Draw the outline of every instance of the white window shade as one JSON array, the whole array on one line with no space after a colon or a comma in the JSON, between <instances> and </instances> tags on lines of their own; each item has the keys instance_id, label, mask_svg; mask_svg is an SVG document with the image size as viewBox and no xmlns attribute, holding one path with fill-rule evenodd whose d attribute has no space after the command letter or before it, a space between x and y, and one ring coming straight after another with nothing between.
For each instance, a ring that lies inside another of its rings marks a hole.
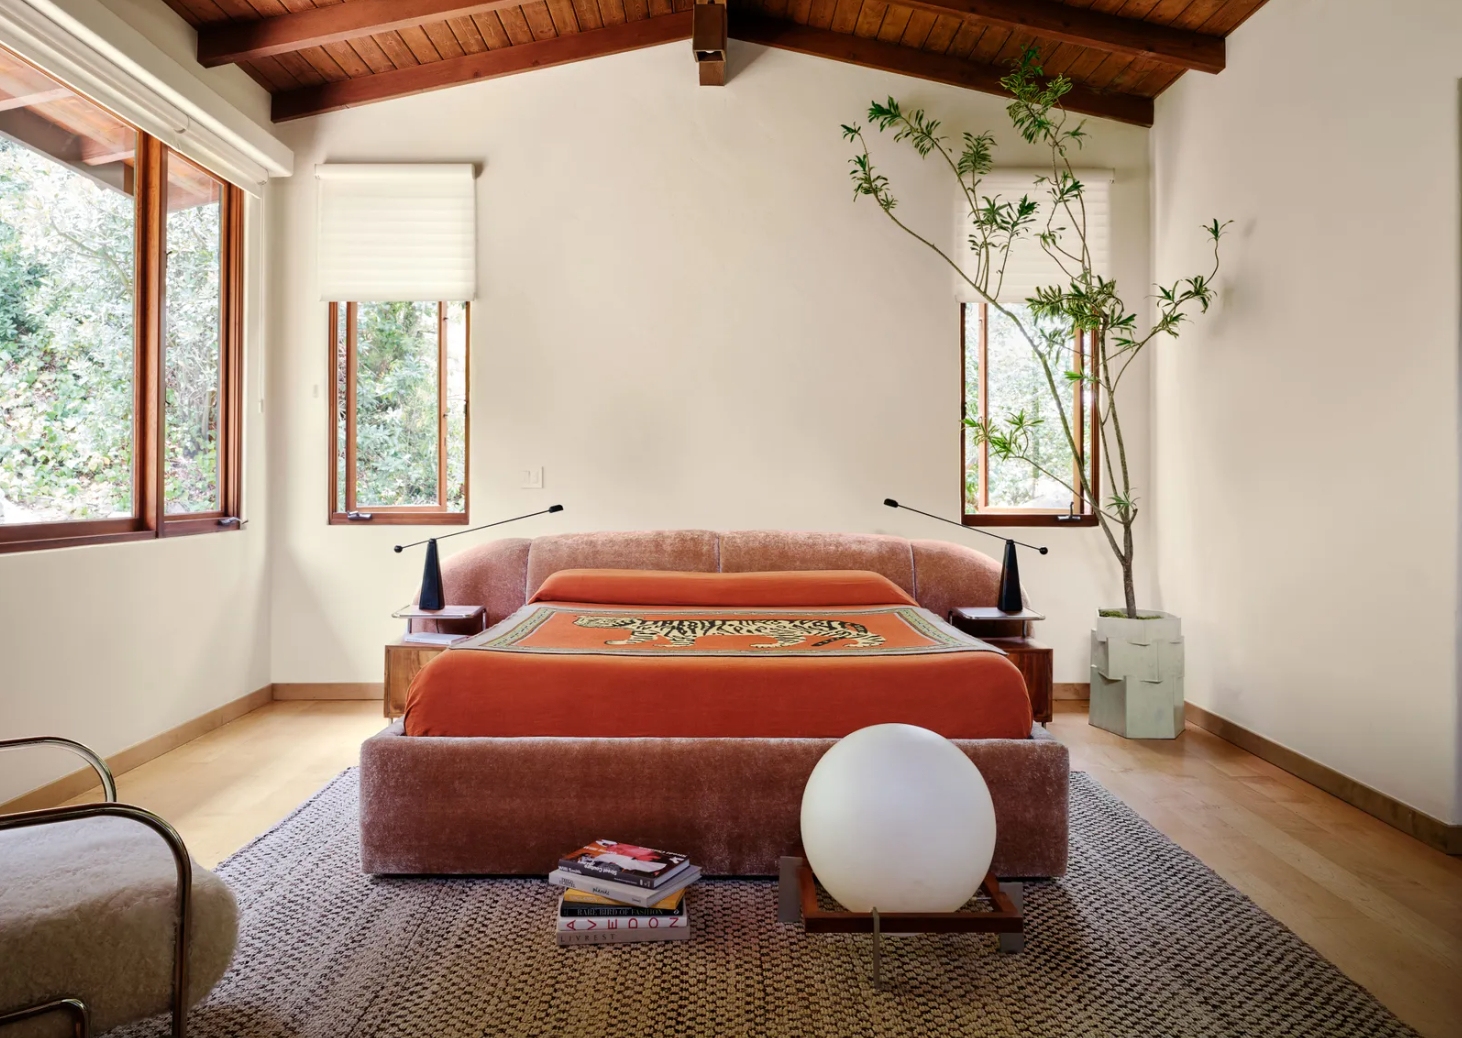
<instances>
[{"instance_id":1,"label":"white window shade","mask_svg":"<svg viewBox=\"0 0 1462 1038\"><path fill-rule=\"evenodd\" d=\"M1023 195L1039 204L1034 222L1011 249L999 292L999 302L1018 303L1035 295L1037 287L1066 286L1070 279L1042 246L1037 235L1043 233L1053 204L1047 185L1036 180L1046 170L995 170L983 177L977 193L982 206L986 198L994 198L1003 203L1017 203ZM1110 170L1073 170L1083 189L1087 242L1095 272L1104 277L1111 277L1111 243L1110 190L1113 174ZM968 245L973 227L962 195L959 203L957 246L965 273L974 278L974 255ZM1054 228L1063 228L1060 240L1064 250L1080 255L1080 239L1073 220L1062 210L1052 222ZM980 296L962 279L957 279L957 293L963 302L978 301ZM996 280L992 275L990 286L993 291ZM1076 269L1069 260L1066 268Z\"/></svg>"},{"instance_id":2,"label":"white window shade","mask_svg":"<svg viewBox=\"0 0 1462 1038\"><path fill-rule=\"evenodd\" d=\"M472 164L326 164L315 167L318 184L318 269L320 298L325 301L380 302L473 300L476 287L475 184Z\"/></svg>"}]
</instances>

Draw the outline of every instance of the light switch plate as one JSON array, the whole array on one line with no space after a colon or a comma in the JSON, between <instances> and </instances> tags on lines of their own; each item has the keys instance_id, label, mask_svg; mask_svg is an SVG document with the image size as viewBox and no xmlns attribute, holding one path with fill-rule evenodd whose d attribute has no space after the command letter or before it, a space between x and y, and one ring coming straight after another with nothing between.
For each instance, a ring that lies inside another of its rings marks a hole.
<instances>
[{"instance_id":1,"label":"light switch plate","mask_svg":"<svg viewBox=\"0 0 1462 1038\"><path fill-rule=\"evenodd\" d=\"M525 468L520 470L520 489L544 489L544 471L541 467Z\"/></svg>"}]
</instances>

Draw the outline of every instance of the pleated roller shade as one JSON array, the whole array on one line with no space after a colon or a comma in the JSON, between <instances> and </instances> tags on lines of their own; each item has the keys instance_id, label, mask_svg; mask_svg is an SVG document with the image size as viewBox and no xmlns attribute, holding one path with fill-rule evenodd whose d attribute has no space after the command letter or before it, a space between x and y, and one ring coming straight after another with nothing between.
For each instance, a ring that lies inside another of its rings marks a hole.
<instances>
[{"instance_id":1,"label":"pleated roller shade","mask_svg":"<svg viewBox=\"0 0 1462 1038\"><path fill-rule=\"evenodd\" d=\"M320 299L324 301L383 302L472 300L476 295L475 190L473 165L465 164L323 164L315 167L318 186L318 271Z\"/></svg>"},{"instance_id":2,"label":"pleated roller shade","mask_svg":"<svg viewBox=\"0 0 1462 1038\"><path fill-rule=\"evenodd\" d=\"M1008 169L992 171L982 179L977 193L981 206L987 197L1015 204L1024 194L1039 205L1034 222L1012 248L999 294L999 302L1018 303L1034 295L1037 287L1065 286L1070 280L1043 248L1037 236L1046 229L1046 220L1053 204L1046 184L1036 182L1036 178L1049 171ZM1111 236L1110 191L1113 175L1112 170L1074 170L1083 188L1088 244L1094 271L1104 277L1111 277ZM967 245L972 226L963 197L960 201L958 245L966 274L974 276L973 254ZM1053 226L1061 229L1062 247L1079 255L1079 239L1073 222L1064 211L1058 213ZM961 302L979 301L978 294L962 279L956 279Z\"/></svg>"}]
</instances>

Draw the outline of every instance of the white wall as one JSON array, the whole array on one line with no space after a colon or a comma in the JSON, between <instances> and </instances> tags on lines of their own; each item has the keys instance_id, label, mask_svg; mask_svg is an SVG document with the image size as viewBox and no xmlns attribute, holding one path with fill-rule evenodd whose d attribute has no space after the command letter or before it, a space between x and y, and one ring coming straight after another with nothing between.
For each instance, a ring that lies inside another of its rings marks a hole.
<instances>
[{"instance_id":1,"label":"white wall","mask_svg":"<svg viewBox=\"0 0 1462 1038\"><path fill-rule=\"evenodd\" d=\"M861 119L870 100L892 94L937 113L952 131L1009 127L999 98L737 42L727 88L700 88L684 42L285 124L279 134L295 151L298 176L271 184L274 547L273 678L283 682L380 681L382 643L399 630L389 613L410 599L420 575L420 555L396 556L388 546L422 530L326 525L328 383L325 306L315 296L312 165L326 161L471 161L479 163L480 298L473 319L471 518L477 523L562 501L567 511L505 531L524 536L571 530L678 527L828 529L985 541L880 505L886 495L952 516L959 514L959 315L946 270L865 200L854 205L839 124ZM1118 574L1096 530L1027 531L1053 551L1021 560L1031 601L1050 615L1041 634L1056 646L1057 681L1086 679L1088 630L1095 607L1119 598ZM1098 120L1082 164L1116 168L1117 275L1127 284L1148 282L1147 132ZM875 144L902 202L899 214L938 235L951 233L948 176L885 138ZM1039 158L1006 129L1000 154L1008 165L1028 166ZM516 468L542 465L546 490L517 490ZM1135 387L1132 440L1144 442L1146 386Z\"/></svg>"},{"instance_id":2,"label":"white wall","mask_svg":"<svg viewBox=\"0 0 1462 1038\"><path fill-rule=\"evenodd\" d=\"M248 262L245 332L246 373L245 512L250 521L243 531L119 544L0 555L0 738L45 734L73 737L108 755L145 740L270 683L268 637L270 603L267 534L266 439L258 408L263 376L262 299L265 266L262 204L248 201L246 247ZM76 769L80 763L61 750L15 750L0 756L0 802ZM170 53L181 62L193 52L181 34L173 34ZM152 13L161 25L170 17L191 37L188 26L156 1ZM116 0L118 14L144 5Z\"/></svg>"},{"instance_id":3,"label":"white wall","mask_svg":"<svg viewBox=\"0 0 1462 1038\"><path fill-rule=\"evenodd\" d=\"M1217 78L1189 74L1159 99L1153 136L1155 269L1163 282L1202 268L1201 223L1215 216L1234 219L1216 313L1158 352L1155 370L1155 519L1162 603L1184 616L1188 651L1187 694L1192 701L1443 820L1462 821L1458 768L1458 423L1459 275L1458 77L1462 74L1462 6L1450 0L1408 0L1385 5L1384 17L1369 0L1272 0L1229 39L1228 69Z\"/></svg>"}]
</instances>

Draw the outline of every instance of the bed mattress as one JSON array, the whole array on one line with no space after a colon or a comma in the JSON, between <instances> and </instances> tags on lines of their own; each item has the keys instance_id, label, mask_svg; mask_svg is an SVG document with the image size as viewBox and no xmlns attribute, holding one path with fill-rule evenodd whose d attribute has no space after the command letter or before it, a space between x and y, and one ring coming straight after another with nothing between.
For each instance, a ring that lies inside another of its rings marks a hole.
<instances>
[{"instance_id":1,"label":"bed mattress","mask_svg":"<svg viewBox=\"0 0 1462 1038\"><path fill-rule=\"evenodd\" d=\"M889 722L915 723L951 738L1028 738L1032 725L1030 702L1020 673L998 650L943 623L882 576L854 571L736 574L569 570L553 575L526 606L488 631L447 650L422 669L410 689L404 720L405 734L415 736L478 736L836 738L867 725Z\"/></svg>"}]
</instances>

